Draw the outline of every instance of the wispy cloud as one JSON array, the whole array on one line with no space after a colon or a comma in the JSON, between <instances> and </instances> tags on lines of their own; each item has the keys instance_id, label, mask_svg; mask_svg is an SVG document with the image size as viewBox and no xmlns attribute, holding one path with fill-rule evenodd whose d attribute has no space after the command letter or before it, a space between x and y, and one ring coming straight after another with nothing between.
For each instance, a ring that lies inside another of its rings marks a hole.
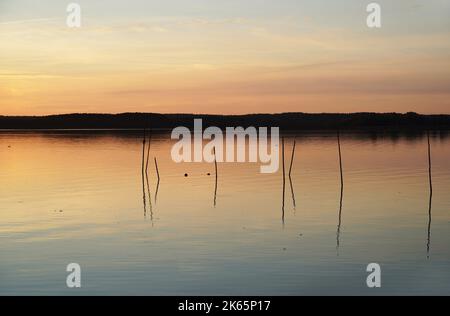
<instances>
[{"instance_id":1,"label":"wispy cloud","mask_svg":"<svg viewBox=\"0 0 450 316\"><path fill-rule=\"evenodd\" d=\"M20 20L4 21L0 21L0 25L5 25L24 24L31 24L47 22L60 21L64 20L63 19L62 17L55 17L53 18L46 18L28 19Z\"/></svg>"}]
</instances>

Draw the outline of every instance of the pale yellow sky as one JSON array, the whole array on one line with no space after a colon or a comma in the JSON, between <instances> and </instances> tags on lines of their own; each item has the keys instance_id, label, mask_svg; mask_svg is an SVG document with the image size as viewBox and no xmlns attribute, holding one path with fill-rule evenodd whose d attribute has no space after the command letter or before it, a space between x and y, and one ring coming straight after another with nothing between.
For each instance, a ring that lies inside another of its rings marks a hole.
<instances>
[{"instance_id":1,"label":"pale yellow sky","mask_svg":"<svg viewBox=\"0 0 450 316\"><path fill-rule=\"evenodd\" d=\"M0 8L0 115L20 115L86 112L155 112L236 113L296 111L305 112L352 112L361 111L392 112L450 113L450 36L448 4L437 0L429 2L435 11L423 6L428 2L413 1L422 6L408 7L409 11L395 6L386 8L386 20L380 30L367 29L365 8L352 0L330 20L326 18L329 14L316 11L309 2L306 13L283 10L264 3L255 13L246 5L241 4L242 10L233 12L214 1L203 4L197 11L179 7L170 15L170 6L152 14L139 14L131 9L122 13L119 6L104 11L81 1L83 26L79 29L69 29L65 24L66 11L48 0L45 7L28 14L25 5L27 1L2 1ZM440 11L442 20L437 22L429 14ZM300 2L284 1L294 9ZM135 11L141 10L144 2L137 1ZM425 18L418 22L420 14Z\"/></svg>"}]
</instances>

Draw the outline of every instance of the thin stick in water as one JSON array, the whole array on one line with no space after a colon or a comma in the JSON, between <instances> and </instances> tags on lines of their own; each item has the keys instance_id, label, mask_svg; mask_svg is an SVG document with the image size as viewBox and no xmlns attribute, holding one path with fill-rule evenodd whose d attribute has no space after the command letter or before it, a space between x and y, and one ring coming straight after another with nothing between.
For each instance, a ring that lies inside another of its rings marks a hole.
<instances>
[{"instance_id":1,"label":"thin stick in water","mask_svg":"<svg viewBox=\"0 0 450 316\"><path fill-rule=\"evenodd\" d=\"M145 155L146 139L146 132L144 128L143 144L142 155L142 164L141 168L142 170L142 174L144 174L144 167Z\"/></svg>"},{"instance_id":2,"label":"thin stick in water","mask_svg":"<svg viewBox=\"0 0 450 316\"><path fill-rule=\"evenodd\" d=\"M338 145L339 159L340 171L341 189L341 196L342 198L342 194L344 186L343 175L342 158L341 150L340 139L340 135L338 131L337 136Z\"/></svg>"},{"instance_id":3,"label":"thin stick in water","mask_svg":"<svg viewBox=\"0 0 450 316\"><path fill-rule=\"evenodd\" d=\"M429 183L430 193L432 196L433 191L432 180L432 167L431 154L431 150L430 139L429 132L427 133L428 149L428 157L429 169L428 167L429 175Z\"/></svg>"},{"instance_id":4,"label":"thin stick in water","mask_svg":"<svg viewBox=\"0 0 450 316\"><path fill-rule=\"evenodd\" d=\"M153 214L152 205L151 194L149 182L148 173L146 172L145 174L147 189L149 203L150 217L152 224L153 227Z\"/></svg>"},{"instance_id":5,"label":"thin stick in water","mask_svg":"<svg viewBox=\"0 0 450 316\"><path fill-rule=\"evenodd\" d=\"M146 173L148 173L149 159L150 154L151 142L152 136L150 132L149 138L147 151L146 166L145 171L146 169Z\"/></svg>"},{"instance_id":6,"label":"thin stick in water","mask_svg":"<svg viewBox=\"0 0 450 316\"><path fill-rule=\"evenodd\" d=\"M296 145L296 143L295 138L293 142L293 147L291 157L291 159L289 171L289 177L291 177L292 168L293 164L294 157Z\"/></svg>"},{"instance_id":7,"label":"thin stick in water","mask_svg":"<svg viewBox=\"0 0 450 316\"><path fill-rule=\"evenodd\" d=\"M143 199L144 213L144 217L146 217L147 210L146 201L145 185L144 178L144 170L145 152L145 147L146 143L145 134L145 128L144 130L143 146L142 153L142 162L141 171L142 181Z\"/></svg>"},{"instance_id":8,"label":"thin stick in water","mask_svg":"<svg viewBox=\"0 0 450 316\"><path fill-rule=\"evenodd\" d=\"M148 172L149 160L151 144L151 138L152 136L150 131L148 142L147 153L145 170L145 174L147 189L149 204L150 215L152 224L153 227L153 215L152 204L150 187L149 182Z\"/></svg>"},{"instance_id":9,"label":"thin stick in water","mask_svg":"<svg viewBox=\"0 0 450 316\"><path fill-rule=\"evenodd\" d=\"M291 175L293 163L295 151L296 143L295 139L294 139L292 152L290 165L289 172L289 179L291 191L291 196L292 196L294 211L296 206L296 205L294 189L293 187Z\"/></svg>"},{"instance_id":10,"label":"thin stick in water","mask_svg":"<svg viewBox=\"0 0 450 316\"><path fill-rule=\"evenodd\" d=\"M282 190L282 221L284 225L285 214L284 210L285 204L285 171L284 146L284 137L282 137L282 173L283 177Z\"/></svg>"},{"instance_id":11,"label":"thin stick in water","mask_svg":"<svg viewBox=\"0 0 450 316\"><path fill-rule=\"evenodd\" d=\"M214 156L215 172L215 183L214 200L214 208L216 205L217 190L218 180L218 174L217 163L216 150L214 146Z\"/></svg>"},{"instance_id":12,"label":"thin stick in water","mask_svg":"<svg viewBox=\"0 0 450 316\"><path fill-rule=\"evenodd\" d=\"M431 243L431 232L432 212L432 197L433 193L432 178L432 172L431 153L431 149L429 132L427 132L428 150L428 162L429 166L428 170L429 178L429 208L428 212L427 243L427 258L429 258L430 247Z\"/></svg>"},{"instance_id":13,"label":"thin stick in water","mask_svg":"<svg viewBox=\"0 0 450 316\"><path fill-rule=\"evenodd\" d=\"M157 185L155 195L155 204L157 200L157 198L159 187L160 181L160 177L157 161L156 157L154 157L155 166L157 174Z\"/></svg>"},{"instance_id":14,"label":"thin stick in water","mask_svg":"<svg viewBox=\"0 0 450 316\"><path fill-rule=\"evenodd\" d=\"M157 174L157 178L159 183L160 177L158 166L156 157L154 157L155 167Z\"/></svg>"},{"instance_id":15,"label":"thin stick in water","mask_svg":"<svg viewBox=\"0 0 450 316\"><path fill-rule=\"evenodd\" d=\"M337 251L339 251L341 226L343 199L343 190L344 186L343 177L342 158L340 142L340 135L338 130L337 134L338 150L339 156L340 176L341 183L340 196L340 204L338 218L338 223L336 237L336 247Z\"/></svg>"}]
</instances>

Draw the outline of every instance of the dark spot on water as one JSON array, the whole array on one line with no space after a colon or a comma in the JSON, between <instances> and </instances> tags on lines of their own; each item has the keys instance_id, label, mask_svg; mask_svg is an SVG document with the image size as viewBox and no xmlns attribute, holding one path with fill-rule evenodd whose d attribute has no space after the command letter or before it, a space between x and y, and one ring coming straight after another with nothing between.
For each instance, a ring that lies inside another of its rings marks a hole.
<instances>
[{"instance_id":1,"label":"dark spot on water","mask_svg":"<svg viewBox=\"0 0 450 316\"><path fill-rule=\"evenodd\" d=\"M186 173L183 175L186 177L188 177L188 174Z\"/></svg>"},{"instance_id":2,"label":"dark spot on water","mask_svg":"<svg viewBox=\"0 0 450 316\"><path fill-rule=\"evenodd\" d=\"M286 251L287 249L288 248L283 248L283 251Z\"/></svg>"},{"instance_id":3,"label":"dark spot on water","mask_svg":"<svg viewBox=\"0 0 450 316\"><path fill-rule=\"evenodd\" d=\"M210 176L210 173L207 173L208 176Z\"/></svg>"}]
</instances>

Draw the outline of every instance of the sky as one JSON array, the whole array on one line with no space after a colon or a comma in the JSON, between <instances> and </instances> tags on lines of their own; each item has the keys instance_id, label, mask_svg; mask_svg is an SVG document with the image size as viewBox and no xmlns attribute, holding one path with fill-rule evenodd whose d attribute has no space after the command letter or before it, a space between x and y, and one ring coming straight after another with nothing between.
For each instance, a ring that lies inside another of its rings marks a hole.
<instances>
[{"instance_id":1,"label":"sky","mask_svg":"<svg viewBox=\"0 0 450 316\"><path fill-rule=\"evenodd\" d=\"M382 27L374 29L366 26L366 6L372 1L354 0L333 1L329 0L174 0L154 1L80 0L82 28L68 28L66 7L72 1L58 0L0 0L0 115L37 115L92 112L102 113L141 112L238 114L247 113L310 112L389 112L450 113L450 0L415 0L377 1L381 6Z\"/></svg>"}]
</instances>

